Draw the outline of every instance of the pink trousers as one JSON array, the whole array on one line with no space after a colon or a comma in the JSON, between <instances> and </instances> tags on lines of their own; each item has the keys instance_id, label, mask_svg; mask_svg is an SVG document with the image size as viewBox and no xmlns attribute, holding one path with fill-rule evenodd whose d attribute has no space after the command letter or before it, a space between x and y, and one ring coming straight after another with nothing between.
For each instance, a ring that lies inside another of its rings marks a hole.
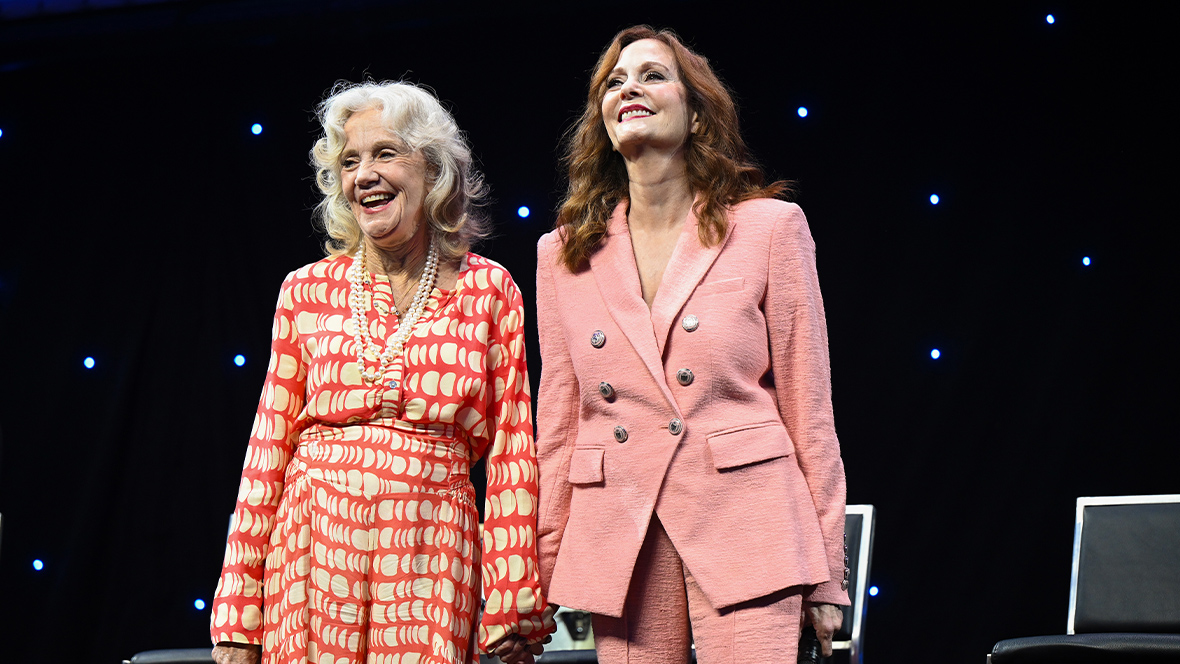
<instances>
[{"instance_id":1,"label":"pink trousers","mask_svg":"<svg viewBox=\"0 0 1180 664\"><path fill-rule=\"evenodd\" d=\"M687 664L693 642L696 647L698 664L747 664L753 662L794 661L798 648L802 603L798 588L790 588L720 610L713 608L681 560L658 518L653 516L632 577L622 618L593 614L593 627L599 664Z\"/></svg>"}]
</instances>

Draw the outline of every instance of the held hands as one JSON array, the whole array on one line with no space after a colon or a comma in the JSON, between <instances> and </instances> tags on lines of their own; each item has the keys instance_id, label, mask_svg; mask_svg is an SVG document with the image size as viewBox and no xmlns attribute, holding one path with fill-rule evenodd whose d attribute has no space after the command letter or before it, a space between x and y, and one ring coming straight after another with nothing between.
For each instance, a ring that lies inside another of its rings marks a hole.
<instances>
[{"instance_id":1,"label":"held hands","mask_svg":"<svg viewBox=\"0 0 1180 664\"><path fill-rule=\"evenodd\" d=\"M498 642L489 647L489 654L497 657L505 664L535 664L535 656L542 654L544 650L544 645L552 642L552 635L547 636L539 643L528 645L526 638L518 634L509 634ZM542 613L542 621L551 630L554 626L554 619L559 606L554 604L549 604Z\"/></svg>"},{"instance_id":2,"label":"held hands","mask_svg":"<svg viewBox=\"0 0 1180 664\"><path fill-rule=\"evenodd\" d=\"M843 613L838 605L804 602L803 611L803 625L813 625L824 657L831 657L833 648L832 643L835 633L842 626Z\"/></svg>"},{"instance_id":3,"label":"held hands","mask_svg":"<svg viewBox=\"0 0 1180 664\"><path fill-rule=\"evenodd\" d=\"M212 649L212 657L217 664L259 664L261 657L261 646L249 644L230 642L221 642Z\"/></svg>"},{"instance_id":4,"label":"held hands","mask_svg":"<svg viewBox=\"0 0 1180 664\"><path fill-rule=\"evenodd\" d=\"M544 649L543 644L551 641L551 637L546 637L542 643L534 644L530 646L525 638L517 634L510 634L489 648L489 654L497 656L504 664L535 664L535 656L543 653Z\"/></svg>"}]
</instances>

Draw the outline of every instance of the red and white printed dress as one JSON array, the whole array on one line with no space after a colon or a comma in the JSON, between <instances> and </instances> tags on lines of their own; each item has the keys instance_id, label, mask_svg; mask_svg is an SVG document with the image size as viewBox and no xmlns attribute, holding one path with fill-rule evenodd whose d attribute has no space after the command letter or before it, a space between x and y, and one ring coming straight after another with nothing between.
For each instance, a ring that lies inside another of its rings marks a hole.
<instances>
[{"instance_id":1,"label":"red and white printed dress","mask_svg":"<svg viewBox=\"0 0 1180 664\"><path fill-rule=\"evenodd\" d=\"M520 294L506 269L469 252L453 291L435 288L404 350L375 385L363 381L357 368L347 271L354 261L348 256L324 259L291 273L283 283L274 321L271 359L244 465L236 507L211 615L211 640L262 644L264 664L472 664L480 651L512 632L537 642L554 628L540 592L535 543L537 478ZM381 347L398 326L389 282L377 274L366 291L371 338ZM469 467L482 456L487 460L487 496L482 543ZM368 354L366 370L378 368L378 357ZM487 604L480 619L480 581Z\"/></svg>"}]
</instances>

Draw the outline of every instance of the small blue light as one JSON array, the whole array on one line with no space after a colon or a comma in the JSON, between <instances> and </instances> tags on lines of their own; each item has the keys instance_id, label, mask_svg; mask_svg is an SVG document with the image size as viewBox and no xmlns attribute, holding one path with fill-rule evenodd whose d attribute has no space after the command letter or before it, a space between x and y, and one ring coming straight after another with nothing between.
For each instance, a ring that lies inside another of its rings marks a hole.
<instances>
[{"instance_id":1,"label":"small blue light","mask_svg":"<svg viewBox=\"0 0 1180 664\"><path fill-rule=\"evenodd\" d=\"M940 350L936 348L930 351L930 356L931 358L936 360L940 358L941 354Z\"/></svg>"},{"instance_id":2,"label":"small blue light","mask_svg":"<svg viewBox=\"0 0 1180 664\"><path fill-rule=\"evenodd\" d=\"M531 214L530 209L526 206L520 206L517 211L518 216L521 218L526 218Z\"/></svg>"},{"instance_id":3,"label":"small blue light","mask_svg":"<svg viewBox=\"0 0 1180 664\"><path fill-rule=\"evenodd\" d=\"M194 602L194 607L198 610L204 610L206 607L206 602L202 599L196 599Z\"/></svg>"},{"instance_id":4,"label":"small blue light","mask_svg":"<svg viewBox=\"0 0 1180 664\"><path fill-rule=\"evenodd\" d=\"M929 198L931 204L934 205L938 205L940 201L940 197L936 194L931 194Z\"/></svg>"},{"instance_id":5,"label":"small blue light","mask_svg":"<svg viewBox=\"0 0 1180 664\"><path fill-rule=\"evenodd\" d=\"M869 591L868 591L870 596L874 596L874 597L878 595L879 591L878 587L874 585L870 587Z\"/></svg>"},{"instance_id":6,"label":"small blue light","mask_svg":"<svg viewBox=\"0 0 1180 664\"><path fill-rule=\"evenodd\" d=\"M239 354L234 356L233 361L235 365L240 367L244 365L246 361L246 359L243 354Z\"/></svg>"},{"instance_id":7,"label":"small blue light","mask_svg":"<svg viewBox=\"0 0 1180 664\"><path fill-rule=\"evenodd\" d=\"M797 113L799 117L803 118L807 117L809 112L807 108L803 106L797 108Z\"/></svg>"},{"instance_id":8,"label":"small blue light","mask_svg":"<svg viewBox=\"0 0 1180 664\"><path fill-rule=\"evenodd\" d=\"M43 561L39 559L35 559L33 562L33 568L38 571L42 570L44 566Z\"/></svg>"},{"instance_id":9,"label":"small blue light","mask_svg":"<svg viewBox=\"0 0 1180 664\"><path fill-rule=\"evenodd\" d=\"M93 357L88 356L83 360L83 364L86 369L93 369L96 363Z\"/></svg>"},{"instance_id":10,"label":"small blue light","mask_svg":"<svg viewBox=\"0 0 1180 664\"><path fill-rule=\"evenodd\" d=\"M4 130L0 129L0 137L4 136L3 135L3 131Z\"/></svg>"},{"instance_id":11,"label":"small blue light","mask_svg":"<svg viewBox=\"0 0 1180 664\"><path fill-rule=\"evenodd\" d=\"M254 135L258 135L262 133L263 129L262 125L258 123L254 123L251 127L251 131Z\"/></svg>"},{"instance_id":12,"label":"small blue light","mask_svg":"<svg viewBox=\"0 0 1180 664\"><path fill-rule=\"evenodd\" d=\"M1045 19L1048 24L1054 24L1055 22L1055 17L1053 14L1050 14L1046 15Z\"/></svg>"},{"instance_id":13,"label":"small blue light","mask_svg":"<svg viewBox=\"0 0 1180 664\"><path fill-rule=\"evenodd\" d=\"M1091 264L1091 258L1088 256L1086 256L1082 258L1082 264L1085 266L1090 266Z\"/></svg>"}]
</instances>

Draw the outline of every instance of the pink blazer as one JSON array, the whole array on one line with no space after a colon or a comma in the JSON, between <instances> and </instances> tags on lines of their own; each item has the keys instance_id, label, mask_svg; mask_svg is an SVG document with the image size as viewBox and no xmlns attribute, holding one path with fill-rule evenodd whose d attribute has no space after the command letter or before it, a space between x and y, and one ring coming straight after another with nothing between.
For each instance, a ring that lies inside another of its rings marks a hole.
<instances>
[{"instance_id":1,"label":"pink blazer","mask_svg":"<svg viewBox=\"0 0 1180 664\"><path fill-rule=\"evenodd\" d=\"M545 596L560 605L621 617L631 575L653 511L657 513L677 551L715 608L722 608L792 586L803 586L806 600L847 605L843 538L845 477L832 415L826 326L809 227L798 205L759 198L739 204L730 213L728 234L720 244L705 248L698 240L695 216L689 216L650 310L643 300L626 219L626 202L615 208L604 243L590 258L589 267L572 274L560 263L557 231L544 235L538 243L537 303L542 365L536 442L540 473L538 545Z\"/></svg>"}]
</instances>

